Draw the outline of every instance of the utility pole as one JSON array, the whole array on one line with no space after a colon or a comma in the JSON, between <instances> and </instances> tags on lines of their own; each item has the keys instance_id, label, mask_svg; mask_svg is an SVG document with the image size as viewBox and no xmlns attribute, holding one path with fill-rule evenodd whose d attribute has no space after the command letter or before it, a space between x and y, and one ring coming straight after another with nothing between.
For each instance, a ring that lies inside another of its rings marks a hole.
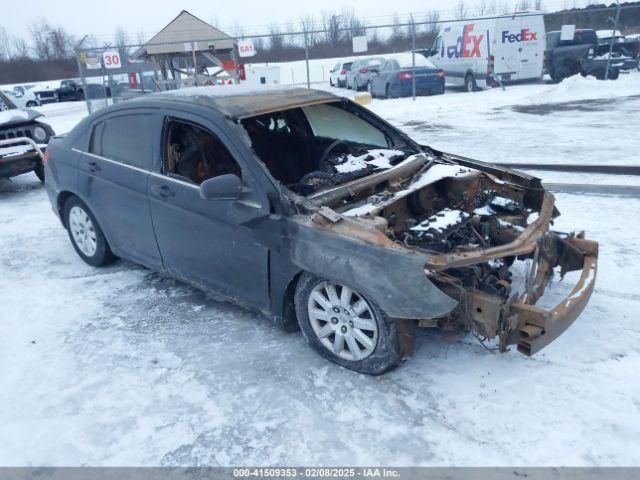
<instances>
[{"instance_id":1,"label":"utility pole","mask_svg":"<svg viewBox=\"0 0 640 480\"><path fill-rule=\"evenodd\" d=\"M307 84L307 88L310 89L310 79L309 58L309 52L307 27L305 25L304 29L304 33L305 55L306 70Z\"/></svg>"},{"instance_id":2,"label":"utility pole","mask_svg":"<svg viewBox=\"0 0 640 480\"><path fill-rule=\"evenodd\" d=\"M415 43L416 39L415 24L413 14L410 15L411 21L411 25L412 47L412 98L414 102L416 98L416 88L415 65L415 51L416 47Z\"/></svg>"},{"instance_id":3,"label":"utility pole","mask_svg":"<svg viewBox=\"0 0 640 480\"><path fill-rule=\"evenodd\" d=\"M617 10L613 29L611 37L610 42L609 54L607 60L607 64L605 74L605 80L608 80L610 71L610 66L613 47L613 44L615 40L615 34L618 28L619 21L621 10L620 0L616 0L617 2Z\"/></svg>"},{"instance_id":4,"label":"utility pole","mask_svg":"<svg viewBox=\"0 0 640 480\"><path fill-rule=\"evenodd\" d=\"M82 68L82 64L80 60L80 49L82 45L85 41L89 35L84 35L80 41L75 45L74 49L78 71L80 76L83 87L83 91L85 95L85 100L87 108L88 113L90 114L92 113L91 108L91 103L88 97L88 91L86 85L85 75L83 73Z\"/></svg>"}]
</instances>

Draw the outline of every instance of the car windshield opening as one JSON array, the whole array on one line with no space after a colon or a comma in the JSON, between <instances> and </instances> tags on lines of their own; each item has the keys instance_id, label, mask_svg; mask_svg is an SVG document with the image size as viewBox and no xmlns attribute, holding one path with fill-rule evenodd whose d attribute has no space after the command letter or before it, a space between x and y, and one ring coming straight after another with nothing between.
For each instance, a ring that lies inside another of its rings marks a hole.
<instances>
[{"instance_id":1,"label":"car windshield opening","mask_svg":"<svg viewBox=\"0 0 640 480\"><path fill-rule=\"evenodd\" d=\"M242 121L243 126L249 135L254 152L258 155L274 178L296 193L308 195L322 189L348 182L392 167L414 152L407 150L405 143L394 130L379 124L350 103L337 102L306 106L249 118Z\"/></svg>"}]
</instances>

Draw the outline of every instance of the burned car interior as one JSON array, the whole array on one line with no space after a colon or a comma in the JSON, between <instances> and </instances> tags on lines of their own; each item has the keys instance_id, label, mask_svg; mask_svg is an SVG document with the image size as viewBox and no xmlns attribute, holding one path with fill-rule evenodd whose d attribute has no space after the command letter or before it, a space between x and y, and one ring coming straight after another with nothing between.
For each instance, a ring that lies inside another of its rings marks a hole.
<instances>
[{"instance_id":1,"label":"burned car interior","mask_svg":"<svg viewBox=\"0 0 640 480\"><path fill-rule=\"evenodd\" d=\"M405 142L392 132L387 132L374 125L349 104L336 102L328 104L305 106L243 119L241 123L250 138L252 148L265 165L273 177L291 190L302 195L307 195L328 187L341 184L366 176L375 171L395 165L410 153L418 153L414 150L400 151L393 146ZM366 162L372 151L379 162Z\"/></svg>"},{"instance_id":2,"label":"burned car interior","mask_svg":"<svg viewBox=\"0 0 640 480\"><path fill-rule=\"evenodd\" d=\"M164 144L164 158L163 173L198 185L207 179L226 174L234 174L241 178L241 169L231 154L217 137L203 128L187 122L175 120L168 120L165 130L166 140Z\"/></svg>"}]
</instances>

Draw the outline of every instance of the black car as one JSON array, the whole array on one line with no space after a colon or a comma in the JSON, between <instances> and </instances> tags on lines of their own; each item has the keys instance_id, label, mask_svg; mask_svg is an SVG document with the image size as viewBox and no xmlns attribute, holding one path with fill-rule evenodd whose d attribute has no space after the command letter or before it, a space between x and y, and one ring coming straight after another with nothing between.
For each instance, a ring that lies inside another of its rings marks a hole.
<instances>
[{"instance_id":1,"label":"black car","mask_svg":"<svg viewBox=\"0 0 640 480\"><path fill-rule=\"evenodd\" d=\"M97 267L122 256L263 313L292 331L300 327L308 343L327 359L363 373L378 374L395 367L412 352L415 329L420 326L474 332L480 338L497 338L502 351L515 344L527 356L535 353L565 331L585 307L595 283L598 244L573 235L548 231L552 219L558 215L553 196L542 188L539 178L439 151L419 144L362 106L326 92L302 89L266 89L259 93L234 86L187 89L173 93L154 94L105 108L84 119L67 136L51 141L46 166L48 196L81 259ZM569 296L551 310L535 307L555 267L583 272ZM525 292L513 287L511 267L528 258L535 264Z\"/></svg>"},{"instance_id":2,"label":"black car","mask_svg":"<svg viewBox=\"0 0 640 480\"><path fill-rule=\"evenodd\" d=\"M54 135L52 128L39 119L44 115L32 109L18 109L7 96L0 91L0 179L12 177L34 171L40 180L44 182L44 173L43 160L48 142Z\"/></svg>"},{"instance_id":3,"label":"black car","mask_svg":"<svg viewBox=\"0 0 640 480\"><path fill-rule=\"evenodd\" d=\"M560 31L552 31L546 33L545 69L554 82L560 82L564 79L574 75L593 76L601 80L606 79L617 79L624 64L624 59L616 58L613 54L611 61L607 62L608 54L606 57L598 53L598 38L595 30L589 29L576 29L572 40L562 40ZM609 76L606 75L607 65L609 69Z\"/></svg>"}]
</instances>

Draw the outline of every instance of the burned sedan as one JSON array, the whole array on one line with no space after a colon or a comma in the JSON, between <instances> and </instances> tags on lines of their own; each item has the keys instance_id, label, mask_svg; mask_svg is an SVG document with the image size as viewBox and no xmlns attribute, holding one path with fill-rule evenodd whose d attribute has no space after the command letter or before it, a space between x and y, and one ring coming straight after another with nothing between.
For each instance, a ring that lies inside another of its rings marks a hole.
<instances>
[{"instance_id":1,"label":"burned sedan","mask_svg":"<svg viewBox=\"0 0 640 480\"><path fill-rule=\"evenodd\" d=\"M266 89L257 93L235 86L198 88L154 95L108 107L86 118L65 137L52 140L45 165L48 195L79 256L90 265L102 266L121 256L183 280L209 292L269 316L290 332L300 327L307 342L322 356L345 367L368 374L381 374L411 355L417 327L430 327L456 332L469 331L503 351L513 344L524 355L533 355L565 331L585 307L594 287L599 246L582 235L549 231L557 214L553 195L542 188L539 178L439 151L417 143L363 107L328 93L303 89ZM552 277L575 271L575 285L568 296L551 308L536 306Z\"/></svg>"}]
</instances>

